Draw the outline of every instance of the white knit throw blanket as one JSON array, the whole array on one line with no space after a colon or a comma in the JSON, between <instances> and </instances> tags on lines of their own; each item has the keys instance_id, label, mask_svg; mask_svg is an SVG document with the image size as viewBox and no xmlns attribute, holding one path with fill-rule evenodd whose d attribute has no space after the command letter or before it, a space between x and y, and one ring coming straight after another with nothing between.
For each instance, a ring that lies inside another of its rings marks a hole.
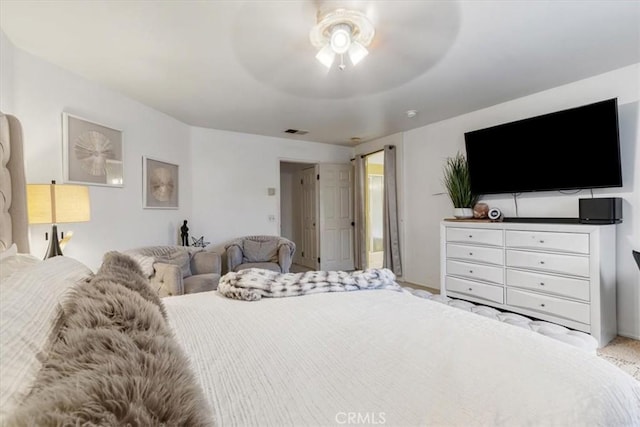
<instances>
[{"instance_id":1,"label":"white knit throw blanket","mask_svg":"<svg viewBox=\"0 0 640 427\"><path fill-rule=\"evenodd\" d=\"M250 301L259 300L263 297L283 297L307 295L316 293L382 289L393 290L403 292L402 286L395 282L396 276L391 270L385 268L361 270L351 272L339 271L311 271L300 273L280 273L258 268L251 268L234 272L230 272L221 277L218 287L218 292L229 298Z\"/></svg>"}]
</instances>

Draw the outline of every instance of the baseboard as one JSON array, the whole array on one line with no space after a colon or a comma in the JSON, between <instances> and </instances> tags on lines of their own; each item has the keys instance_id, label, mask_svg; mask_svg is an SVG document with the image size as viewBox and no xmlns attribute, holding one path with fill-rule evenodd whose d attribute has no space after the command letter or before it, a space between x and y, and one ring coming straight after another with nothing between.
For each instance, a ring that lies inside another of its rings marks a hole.
<instances>
[{"instance_id":1,"label":"baseboard","mask_svg":"<svg viewBox=\"0 0 640 427\"><path fill-rule=\"evenodd\" d=\"M402 280L398 280L398 282L402 285L408 286L414 288L425 290L432 293L433 294L440 294L440 290L438 289L432 288L425 285L415 283Z\"/></svg>"},{"instance_id":2,"label":"baseboard","mask_svg":"<svg viewBox=\"0 0 640 427\"><path fill-rule=\"evenodd\" d=\"M640 336L629 333L623 332L618 332L618 335L622 337L628 338L640 341Z\"/></svg>"}]
</instances>

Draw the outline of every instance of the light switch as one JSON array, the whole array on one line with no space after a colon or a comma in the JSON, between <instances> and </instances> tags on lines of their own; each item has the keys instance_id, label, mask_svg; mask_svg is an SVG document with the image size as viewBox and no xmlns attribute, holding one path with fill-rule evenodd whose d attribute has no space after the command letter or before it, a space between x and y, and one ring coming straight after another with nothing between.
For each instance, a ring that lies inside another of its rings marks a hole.
<instances>
[{"instance_id":1,"label":"light switch","mask_svg":"<svg viewBox=\"0 0 640 427\"><path fill-rule=\"evenodd\" d=\"M272 187L268 188L268 195L270 196L274 196L276 193L276 189Z\"/></svg>"},{"instance_id":2,"label":"light switch","mask_svg":"<svg viewBox=\"0 0 640 427\"><path fill-rule=\"evenodd\" d=\"M275 222L276 218L275 215L271 214L268 217L269 222Z\"/></svg>"}]
</instances>

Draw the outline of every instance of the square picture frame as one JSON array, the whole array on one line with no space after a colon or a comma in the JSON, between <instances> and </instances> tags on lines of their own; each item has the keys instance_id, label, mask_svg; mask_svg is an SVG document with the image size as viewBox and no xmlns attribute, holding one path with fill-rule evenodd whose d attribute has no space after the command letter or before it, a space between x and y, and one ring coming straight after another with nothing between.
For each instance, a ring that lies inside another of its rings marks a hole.
<instances>
[{"instance_id":1,"label":"square picture frame","mask_svg":"<svg viewBox=\"0 0 640 427\"><path fill-rule=\"evenodd\" d=\"M143 184L143 207L146 209L179 209L179 165L175 164L156 158L148 156L142 156Z\"/></svg>"},{"instance_id":2,"label":"square picture frame","mask_svg":"<svg viewBox=\"0 0 640 427\"><path fill-rule=\"evenodd\" d=\"M113 187L124 187L124 143L122 130L65 112L62 112L62 120L63 160L64 182L91 185Z\"/></svg>"}]
</instances>

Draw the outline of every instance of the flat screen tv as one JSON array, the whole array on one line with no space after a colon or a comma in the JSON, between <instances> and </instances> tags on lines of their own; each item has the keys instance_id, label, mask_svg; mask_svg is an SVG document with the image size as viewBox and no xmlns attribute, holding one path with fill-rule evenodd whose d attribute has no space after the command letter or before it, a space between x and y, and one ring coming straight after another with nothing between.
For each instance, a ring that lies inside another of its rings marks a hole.
<instances>
[{"instance_id":1,"label":"flat screen tv","mask_svg":"<svg viewBox=\"0 0 640 427\"><path fill-rule=\"evenodd\" d=\"M480 195L489 194L613 187L622 187L622 179L618 124L617 97L591 104L465 133L466 154L469 166L472 193Z\"/></svg>"}]
</instances>

